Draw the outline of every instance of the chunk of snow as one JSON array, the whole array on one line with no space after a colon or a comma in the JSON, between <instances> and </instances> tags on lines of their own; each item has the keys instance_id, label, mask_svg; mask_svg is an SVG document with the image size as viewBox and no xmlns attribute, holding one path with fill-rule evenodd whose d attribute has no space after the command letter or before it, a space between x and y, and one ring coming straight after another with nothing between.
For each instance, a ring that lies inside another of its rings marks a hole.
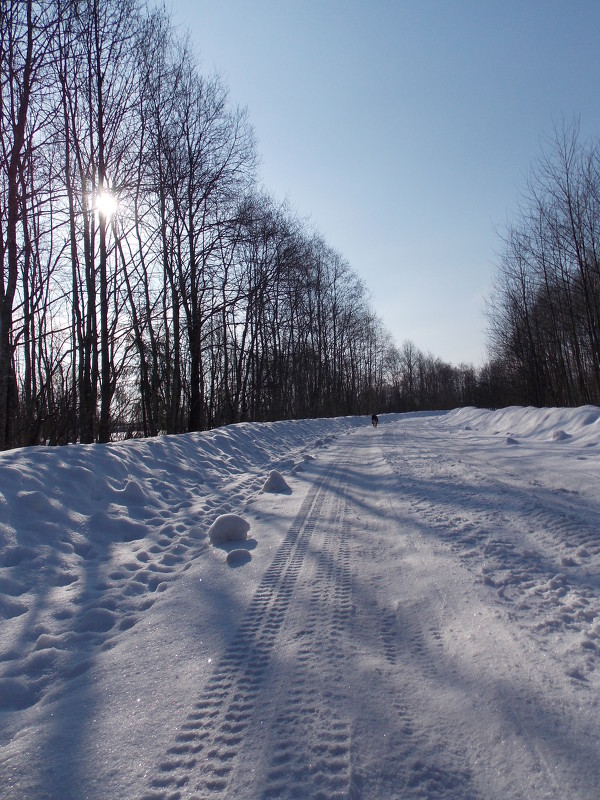
<instances>
[{"instance_id":1,"label":"chunk of snow","mask_svg":"<svg viewBox=\"0 0 600 800\"><path fill-rule=\"evenodd\" d=\"M252 557L249 551L245 549L235 549L228 553L227 558L227 562L230 567L239 567L250 562Z\"/></svg>"},{"instance_id":2,"label":"chunk of snow","mask_svg":"<svg viewBox=\"0 0 600 800\"><path fill-rule=\"evenodd\" d=\"M244 518L239 515L231 513L227 513L219 516L209 528L209 537L211 542L216 545L225 542L246 541L248 532L250 525Z\"/></svg>"},{"instance_id":3,"label":"chunk of snow","mask_svg":"<svg viewBox=\"0 0 600 800\"><path fill-rule=\"evenodd\" d=\"M276 470L271 470L267 479L262 488L264 492L273 493L289 493L291 490L281 473Z\"/></svg>"}]
</instances>

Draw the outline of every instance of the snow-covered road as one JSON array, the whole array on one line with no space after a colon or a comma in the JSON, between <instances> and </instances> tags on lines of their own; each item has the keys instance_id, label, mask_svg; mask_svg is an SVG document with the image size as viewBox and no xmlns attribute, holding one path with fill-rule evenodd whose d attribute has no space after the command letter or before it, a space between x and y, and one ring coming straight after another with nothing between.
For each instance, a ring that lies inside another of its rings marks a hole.
<instances>
[{"instance_id":1,"label":"snow-covered road","mask_svg":"<svg viewBox=\"0 0 600 800\"><path fill-rule=\"evenodd\" d=\"M32 449L2 456L5 540L0 561L2 620L0 777L7 800L19 798L339 798L544 798L597 799L600 785L599 651L600 645L600 409L573 410L458 411L448 415L388 415L376 429L357 419L233 427L209 434L111 446L43 451L41 462ZM239 513L250 526L247 541L211 546L207 531L220 513ZM290 490L276 493L260 490L270 469L278 468ZM44 510L45 540L22 509L18 503ZM89 482L82 496L68 486L76 471ZM18 470L21 479L38 480L38 488L9 487ZM44 491L38 470L51 459ZM34 579L44 568L53 580Z\"/></svg>"}]
</instances>

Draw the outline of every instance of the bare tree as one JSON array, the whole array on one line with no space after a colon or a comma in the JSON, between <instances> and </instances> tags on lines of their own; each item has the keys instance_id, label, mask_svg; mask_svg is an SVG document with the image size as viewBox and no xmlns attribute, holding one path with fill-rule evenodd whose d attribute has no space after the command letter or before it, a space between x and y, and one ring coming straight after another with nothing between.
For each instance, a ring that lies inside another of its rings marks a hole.
<instances>
[{"instance_id":1,"label":"bare tree","mask_svg":"<svg viewBox=\"0 0 600 800\"><path fill-rule=\"evenodd\" d=\"M490 312L490 340L494 357L505 360L522 386L523 400L539 404L569 404L598 402L600 395L600 290L598 251L600 244L600 187L597 167L600 157L600 146L595 140L581 146L577 124L557 129L532 171L519 216L508 232Z\"/></svg>"},{"instance_id":2,"label":"bare tree","mask_svg":"<svg viewBox=\"0 0 600 800\"><path fill-rule=\"evenodd\" d=\"M15 423L18 405L17 382L14 360L15 335L14 324L14 304L21 264L24 259L31 259L34 245L31 223L32 198L30 190L32 183L32 162L37 131L41 124L40 107L57 18L57 9L54 3L29 0L0 0L0 190L2 197L0 216L0 448L12 447L15 442Z\"/></svg>"},{"instance_id":3,"label":"bare tree","mask_svg":"<svg viewBox=\"0 0 600 800\"><path fill-rule=\"evenodd\" d=\"M343 257L287 209L256 190L255 179L256 151L246 111L230 107L225 86L218 76L204 77L199 72L188 41L175 34L165 10L148 11L136 0L37 0L0 0L1 94L0 239L0 448L33 442L108 441L117 429L130 435L193 430L239 420L355 413L392 400L386 388L395 348L370 306L365 288ZM119 206L114 216L102 202L112 195Z\"/></svg>"}]
</instances>

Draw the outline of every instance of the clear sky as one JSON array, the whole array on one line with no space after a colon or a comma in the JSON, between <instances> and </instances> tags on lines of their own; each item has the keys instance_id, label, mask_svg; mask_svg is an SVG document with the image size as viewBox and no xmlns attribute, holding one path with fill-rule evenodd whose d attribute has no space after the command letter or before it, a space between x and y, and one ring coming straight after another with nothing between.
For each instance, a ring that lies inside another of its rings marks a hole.
<instances>
[{"instance_id":1,"label":"clear sky","mask_svg":"<svg viewBox=\"0 0 600 800\"><path fill-rule=\"evenodd\" d=\"M579 118L583 137L600 135L600 1L589 0L165 0L176 24L189 29L204 73L219 72L229 89L232 104L246 106L258 140L263 185L276 200L287 199L350 264L366 283L375 310L399 346L408 338L420 349L452 363L482 364L487 357L484 308L501 248L500 232L514 213L531 162L540 155L543 139L561 119Z\"/></svg>"}]
</instances>

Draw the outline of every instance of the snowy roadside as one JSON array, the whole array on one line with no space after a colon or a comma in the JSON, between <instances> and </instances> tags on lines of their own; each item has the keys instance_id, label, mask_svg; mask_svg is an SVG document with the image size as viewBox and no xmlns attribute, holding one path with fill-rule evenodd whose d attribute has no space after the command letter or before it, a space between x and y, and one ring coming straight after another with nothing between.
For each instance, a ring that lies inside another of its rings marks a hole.
<instances>
[{"instance_id":1,"label":"snowy roadside","mask_svg":"<svg viewBox=\"0 0 600 800\"><path fill-rule=\"evenodd\" d=\"M206 796L501 798L592 798L600 780L597 661L600 644L600 504L598 500L600 409L461 410L444 415L383 415L376 431L362 418L232 426L206 434L92 447L16 451L0 457L0 760L0 775L7 799ZM235 512L250 524L247 540L211 546L207 531L219 515ZM262 491L271 469L283 474L290 491ZM247 555L227 562L232 548Z\"/></svg>"},{"instance_id":2,"label":"snowy roadside","mask_svg":"<svg viewBox=\"0 0 600 800\"><path fill-rule=\"evenodd\" d=\"M366 423L356 417L327 420L232 426L203 434L127 442L113 445L23 449L0 456L0 612L1 616L0 653L0 775L11 797L46 797L44 787L63 786L65 796L78 797L77 787L90 781L102 789L111 774L128 775L139 750L140 766L128 780L138 780L155 752L162 751L160 725L184 698L231 630L282 535L280 524L261 526L259 550L255 525L248 546L253 559L232 583L224 549L212 549L207 538L209 527L221 513L251 513L253 503L261 500L261 488L271 468L289 474L297 493L287 501L292 510L305 489L301 476L305 454L317 453L335 438ZM276 494L264 496L265 511L281 502ZM23 771L23 760L37 767Z\"/></svg>"}]
</instances>

